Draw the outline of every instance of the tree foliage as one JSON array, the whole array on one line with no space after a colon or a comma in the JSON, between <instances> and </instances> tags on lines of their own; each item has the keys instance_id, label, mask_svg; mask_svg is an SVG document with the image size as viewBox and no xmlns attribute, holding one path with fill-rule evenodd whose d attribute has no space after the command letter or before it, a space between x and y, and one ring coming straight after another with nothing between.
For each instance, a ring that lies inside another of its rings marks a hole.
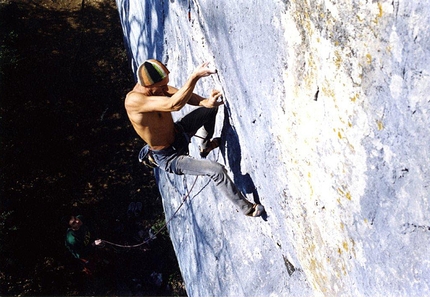
<instances>
[{"instance_id":1,"label":"tree foliage","mask_svg":"<svg viewBox=\"0 0 430 297\"><path fill-rule=\"evenodd\" d=\"M129 123L123 107L123 100L127 91L133 87L134 82L125 50L117 11L113 0L23 1L0 1L0 92L0 169L0 195L1 199L0 220L0 295L49 295L118 294L118 271L123 274L122 284L130 291L133 285L127 282L134 274L142 278L151 271L136 267L127 271L118 267L131 261L150 263L149 253L107 250L105 264L113 273L102 273L90 282L82 273L64 246L66 226L61 218L71 214L82 214L90 218L99 237L113 241L119 240L118 225L126 225L126 212L130 201L140 201L144 204L142 214L137 223L142 226L151 225L162 215L161 201L152 172L137 163L137 153L143 143L138 139ZM179 273L169 238L165 236L156 243L157 249L165 254L171 274ZM175 278L176 283L182 283L180 276Z\"/></svg>"}]
</instances>

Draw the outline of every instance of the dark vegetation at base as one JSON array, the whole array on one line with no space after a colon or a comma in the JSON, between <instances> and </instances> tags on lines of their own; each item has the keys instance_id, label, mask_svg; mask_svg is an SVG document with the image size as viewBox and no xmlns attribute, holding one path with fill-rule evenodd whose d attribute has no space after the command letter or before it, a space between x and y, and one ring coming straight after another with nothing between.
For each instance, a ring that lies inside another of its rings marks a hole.
<instances>
[{"instance_id":1,"label":"dark vegetation at base","mask_svg":"<svg viewBox=\"0 0 430 297\"><path fill-rule=\"evenodd\" d=\"M103 0L56 0L10 1L0 0L0 163L0 200L0 295L176 295L185 294L173 249L167 233L152 242L149 251L106 248L100 251L102 262L91 278L82 273L64 246L65 227L62 217L72 214L82 214L92 222L98 238L120 243L134 244L139 240L127 224L127 207L131 201L143 202L143 212L136 220L143 228L164 222L161 200L152 172L137 163L137 153L143 144L136 136L128 121L123 105L124 95L133 86L134 81L125 50L115 1ZM170 284L167 288L155 286L149 275L153 272L165 273L164 277Z\"/></svg>"}]
</instances>

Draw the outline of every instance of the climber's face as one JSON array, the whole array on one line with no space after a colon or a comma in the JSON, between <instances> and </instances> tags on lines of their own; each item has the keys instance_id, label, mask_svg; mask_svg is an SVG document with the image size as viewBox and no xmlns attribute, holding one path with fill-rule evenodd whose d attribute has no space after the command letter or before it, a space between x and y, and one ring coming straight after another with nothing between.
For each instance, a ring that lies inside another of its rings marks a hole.
<instances>
[{"instance_id":1,"label":"climber's face","mask_svg":"<svg viewBox=\"0 0 430 297\"><path fill-rule=\"evenodd\" d=\"M169 76L166 76L163 80L159 82L147 87L150 91L150 93L154 96L164 96L169 95L167 92L168 90Z\"/></svg>"}]
</instances>

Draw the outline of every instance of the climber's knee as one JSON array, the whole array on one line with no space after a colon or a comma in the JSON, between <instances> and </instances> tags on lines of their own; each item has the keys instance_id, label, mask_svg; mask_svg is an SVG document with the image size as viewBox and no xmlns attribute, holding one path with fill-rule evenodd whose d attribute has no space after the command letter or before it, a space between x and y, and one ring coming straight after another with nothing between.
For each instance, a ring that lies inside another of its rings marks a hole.
<instances>
[{"instance_id":1,"label":"climber's knee","mask_svg":"<svg viewBox=\"0 0 430 297\"><path fill-rule=\"evenodd\" d=\"M214 162L212 166L212 172L210 175L210 177L215 181L213 182L219 183L223 181L227 176L227 172L224 166L218 163L216 163Z\"/></svg>"}]
</instances>

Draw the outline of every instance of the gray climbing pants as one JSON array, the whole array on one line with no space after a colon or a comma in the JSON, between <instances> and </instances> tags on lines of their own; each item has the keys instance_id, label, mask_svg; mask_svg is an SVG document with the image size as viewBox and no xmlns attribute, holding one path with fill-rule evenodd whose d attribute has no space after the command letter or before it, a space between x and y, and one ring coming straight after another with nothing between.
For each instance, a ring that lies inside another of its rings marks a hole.
<instances>
[{"instance_id":1,"label":"gray climbing pants","mask_svg":"<svg viewBox=\"0 0 430 297\"><path fill-rule=\"evenodd\" d=\"M175 124L177 131L175 141L170 147L160 150L151 150L152 156L160 168L170 173L200 176L207 176L212 179L217 190L223 196L227 197L238 207L240 211L246 214L251 211L253 204L247 200L243 194L238 189L228 175L224 166L216 162L206 159L196 159L188 155L188 146L190 139L200 127L204 126L207 133L207 140L213 136L217 109L198 108L187 115Z\"/></svg>"}]
</instances>

